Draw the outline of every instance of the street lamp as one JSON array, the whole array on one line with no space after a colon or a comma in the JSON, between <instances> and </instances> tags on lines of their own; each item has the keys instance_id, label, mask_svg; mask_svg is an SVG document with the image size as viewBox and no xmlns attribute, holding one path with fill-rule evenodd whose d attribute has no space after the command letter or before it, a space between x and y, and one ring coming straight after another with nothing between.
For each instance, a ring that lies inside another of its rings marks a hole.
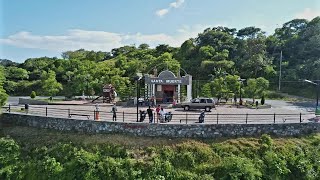
<instances>
[{"instance_id":1,"label":"street lamp","mask_svg":"<svg viewBox=\"0 0 320 180\"><path fill-rule=\"evenodd\" d=\"M240 98L239 105L242 105L242 86L243 82L247 79L241 79L239 76L238 81L240 81Z\"/></svg>"},{"instance_id":2,"label":"street lamp","mask_svg":"<svg viewBox=\"0 0 320 180\"><path fill-rule=\"evenodd\" d=\"M136 122L139 122L139 111L138 113L139 109L139 104L138 100L140 92L139 91L139 82L142 78L142 74L141 73L137 73L137 74L134 78L134 79L136 82L136 97L137 95L136 100L136 106L137 110L136 108L137 117Z\"/></svg>"},{"instance_id":3,"label":"street lamp","mask_svg":"<svg viewBox=\"0 0 320 180\"><path fill-rule=\"evenodd\" d=\"M303 81L311 84L316 85L317 89L316 87L317 94L317 98L316 111L316 115L320 115L320 112L318 112L319 101L319 97L320 85L320 80L316 80L314 81L316 82L312 81L306 79Z\"/></svg>"}]
</instances>

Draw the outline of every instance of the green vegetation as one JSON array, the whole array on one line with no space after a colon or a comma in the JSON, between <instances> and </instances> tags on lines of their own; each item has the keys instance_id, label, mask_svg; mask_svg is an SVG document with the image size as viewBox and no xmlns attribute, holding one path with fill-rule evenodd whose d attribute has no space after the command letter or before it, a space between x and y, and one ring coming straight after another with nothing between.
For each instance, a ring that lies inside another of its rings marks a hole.
<instances>
[{"instance_id":1,"label":"green vegetation","mask_svg":"<svg viewBox=\"0 0 320 180\"><path fill-rule=\"evenodd\" d=\"M320 31L320 16L310 21L303 19L295 19L285 23L282 27L275 29L274 34L266 35L259 27L247 27L238 30L230 27L217 27L207 28L196 37L188 39L179 47L173 47L163 44L151 49L147 44L125 46L113 49L109 52L81 50L62 52L62 59L45 57L31 58L20 64L5 60L0 62L4 67L4 73L3 86L6 91L0 90L0 98L5 99L5 91L11 95L29 95L34 90L40 95L63 95L69 98L75 95L82 95L83 91L87 95L100 95L104 84L113 84L120 98L124 100L134 95L134 82L133 78L137 72L144 73L154 73L153 68L157 65L157 72L168 68L178 75L186 75L181 70L180 74L178 68L182 68L192 75L194 80L193 89L201 89L194 92L193 96L215 96L226 99L239 97L240 91L238 78L247 79L242 86L243 96L255 98L261 98L265 89L275 90L278 84L280 51L283 55L282 70L282 91L312 98L315 94L314 86L298 81L302 79L320 79L320 64L319 55L320 43L319 39ZM255 83L252 79L263 79L264 84ZM181 91L182 95L186 90L182 87Z\"/></svg>"},{"instance_id":2,"label":"green vegetation","mask_svg":"<svg viewBox=\"0 0 320 180\"><path fill-rule=\"evenodd\" d=\"M7 127L0 130L0 175L0 179L320 179L320 134L297 138L272 138L268 135L264 135L258 138L248 138L209 140L172 139L162 138L138 137L111 134L99 135L87 135L75 133L67 133L24 127Z\"/></svg>"},{"instance_id":3,"label":"green vegetation","mask_svg":"<svg viewBox=\"0 0 320 180\"><path fill-rule=\"evenodd\" d=\"M36 92L34 91L32 91L30 95L30 96L33 100L36 96Z\"/></svg>"}]
</instances>

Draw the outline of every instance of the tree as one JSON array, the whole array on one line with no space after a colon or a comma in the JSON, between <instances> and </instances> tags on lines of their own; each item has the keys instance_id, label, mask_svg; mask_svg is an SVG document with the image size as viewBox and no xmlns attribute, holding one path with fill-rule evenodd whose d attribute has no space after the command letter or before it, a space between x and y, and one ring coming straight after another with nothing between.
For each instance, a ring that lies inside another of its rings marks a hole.
<instances>
[{"instance_id":1,"label":"tree","mask_svg":"<svg viewBox=\"0 0 320 180\"><path fill-rule=\"evenodd\" d=\"M238 37L243 38L247 38L251 39L256 38L260 35L264 34L264 32L262 32L260 28L258 28L251 26L253 27L247 27L239 30L237 34Z\"/></svg>"},{"instance_id":2,"label":"tree","mask_svg":"<svg viewBox=\"0 0 320 180\"><path fill-rule=\"evenodd\" d=\"M8 94L7 96L6 92L3 87L4 81L5 81L4 68L3 66L0 66L0 104L1 106L5 105L6 102L8 98Z\"/></svg>"},{"instance_id":3,"label":"tree","mask_svg":"<svg viewBox=\"0 0 320 180\"><path fill-rule=\"evenodd\" d=\"M28 71L25 70L25 69L12 66L5 68L5 73L6 79L13 80L24 80L29 78Z\"/></svg>"},{"instance_id":4,"label":"tree","mask_svg":"<svg viewBox=\"0 0 320 180\"><path fill-rule=\"evenodd\" d=\"M245 89L246 93L253 98L253 102L255 102L255 98L260 95L260 96L264 95L264 93L267 89L269 86L269 81L262 77L260 77L256 79L248 79L247 83L247 87Z\"/></svg>"},{"instance_id":5,"label":"tree","mask_svg":"<svg viewBox=\"0 0 320 180\"><path fill-rule=\"evenodd\" d=\"M148 44L144 43L145 44L140 44L138 48L143 50L148 49L149 49L150 46Z\"/></svg>"},{"instance_id":6,"label":"tree","mask_svg":"<svg viewBox=\"0 0 320 180\"><path fill-rule=\"evenodd\" d=\"M218 101L223 97L225 97L225 94L228 93L228 90L225 82L223 78L224 77L218 77L220 78L215 78L213 82L212 83L213 90L214 94L218 99Z\"/></svg>"},{"instance_id":7,"label":"tree","mask_svg":"<svg viewBox=\"0 0 320 180\"><path fill-rule=\"evenodd\" d=\"M61 83L57 82L56 77L56 75L54 71L50 70L47 72L43 72L42 76L41 77L42 91L44 95L54 96L55 95L63 89Z\"/></svg>"}]
</instances>

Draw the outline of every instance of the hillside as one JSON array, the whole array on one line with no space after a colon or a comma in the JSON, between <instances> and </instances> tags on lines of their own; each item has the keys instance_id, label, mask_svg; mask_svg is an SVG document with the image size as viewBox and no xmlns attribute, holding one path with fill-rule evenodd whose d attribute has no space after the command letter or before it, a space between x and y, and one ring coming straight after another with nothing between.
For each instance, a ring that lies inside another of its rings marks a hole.
<instances>
[{"instance_id":1,"label":"hillside","mask_svg":"<svg viewBox=\"0 0 320 180\"><path fill-rule=\"evenodd\" d=\"M64 133L50 130L36 129L28 127L2 127L0 133L1 137L0 142L0 179L119 179L235 179L320 179L320 135L316 134L307 137L289 138L271 138L266 135L255 138L221 139L216 140L178 139L135 137L117 134L91 134L87 135L75 133Z\"/></svg>"}]
</instances>

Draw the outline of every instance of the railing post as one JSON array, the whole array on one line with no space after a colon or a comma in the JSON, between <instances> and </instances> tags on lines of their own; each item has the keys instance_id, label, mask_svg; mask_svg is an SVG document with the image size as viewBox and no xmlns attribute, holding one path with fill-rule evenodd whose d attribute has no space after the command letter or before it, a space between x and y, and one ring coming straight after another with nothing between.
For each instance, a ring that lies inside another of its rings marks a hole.
<instances>
[{"instance_id":1,"label":"railing post","mask_svg":"<svg viewBox=\"0 0 320 180\"><path fill-rule=\"evenodd\" d=\"M46 118L48 114L47 108L46 106Z\"/></svg>"},{"instance_id":2,"label":"railing post","mask_svg":"<svg viewBox=\"0 0 320 180\"><path fill-rule=\"evenodd\" d=\"M155 123L155 119L157 118L156 115L156 113L153 113L153 123Z\"/></svg>"},{"instance_id":3,"label":"railing post","mask_svg":"<svg viewBox=\"0 0 320 180\"><path fill-rule=\"evenodd\" d=\"M71 118L70 113L70 109L68 109L68 117Z\"/></svg>"},{"instance_id":4,"label":"railing post","mask_svg":"<svg viewBox=\"0 0 320 180\"><path fill-rule=\"evenodd\" d=\"M8 110L10 114L11 111L11 105L9 103L9 109Z\"/></svg>"},{"instance_id":5,"label":"railing post","mask_svg":"<svg viewBox=\"0 0 320 180\"><path fill-rule=\"evenodd\" d=\"M158 114L156 120L157 118L157 125L159 122Z\"/></svg>"},{"instance_id":6,"label":"railing post","mask_svg":"<svg viewBox=\"0 0 320 180\"><path fill-rule=\"evenodd\" d=\"M246 113L246 125L248 122L248 113Z\"/></svg>"},{"instance_id":7,"label":"railing post","mask_svg":"<svg viewBox=\"0 0 320 180\"><path fill-rule=\"evenodd\" d=\"M300 123L302 123L302 113L300 111Z\"/></svg>"},{"instance_id":8,"label":"railing post","mask_svg":"<svg viewBox=\"0 0 320 180\"><path fill-rule=\"evenodd\" d=\"M96 119L96 111L94 109L93 113L94 111L94 115L93 116L95 121Z\"/></svg>"},{"instance_id":9,"label":"railing post","mask_svg":"<svg viewBox=\"0 0 320 180\"><path fill-rule=\"evenodd\" d=\"M124 110L122 114L123 116L123 123L124 121Z\"/></svg>"},{"instance_id":10,"label":"railing post","mask_svg":"<svg viewBox=\"0 0 320 180\"><path fill-rule=\"evenodd\" d=\"M219 121L218 119L219 117L219 113L217 113L217 125Z\"/></svg>"},{"instance_id":11,"label":"railing post","mask_svg":"<svg viewBox=\"0 0 320 180\"><path fill-rule=\"evenodd\" d=\"M188 116L187 112L186 115L186 123L187 125Z\"/></svg>"},{"instance_id":12,"label":"railing post","mask_svg":"<svg viewBox=\"0 0 320 180\"><path fill-rule=\"evenodd\" d=\"M276 114L274 112L274 123L276 123Z\"/></svg>"}]
</instances>

